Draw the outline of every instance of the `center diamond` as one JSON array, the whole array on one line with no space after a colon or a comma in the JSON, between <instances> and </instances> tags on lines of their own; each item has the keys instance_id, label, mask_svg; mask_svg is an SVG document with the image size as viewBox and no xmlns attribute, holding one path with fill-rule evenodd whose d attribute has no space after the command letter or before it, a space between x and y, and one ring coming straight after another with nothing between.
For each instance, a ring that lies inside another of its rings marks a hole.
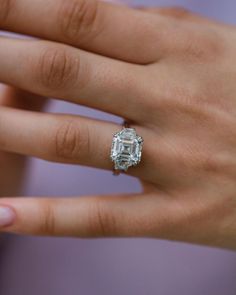
<instances>
[{"instance_id":1,"label":"center diamond","mask_svg":"<svg viewBox=\"0 0 236 295\"><path fill-rule=\"evenodd\" d=\"M111 158L112 160L115 164L115 170L118 170L127 171L129 167L134 166L135 166L140 163L141 159L143 140L140 136L138 136L134 128L124 128L122 131L114 135L112 145L111 154Z\"/></svg>"}]
</instances>

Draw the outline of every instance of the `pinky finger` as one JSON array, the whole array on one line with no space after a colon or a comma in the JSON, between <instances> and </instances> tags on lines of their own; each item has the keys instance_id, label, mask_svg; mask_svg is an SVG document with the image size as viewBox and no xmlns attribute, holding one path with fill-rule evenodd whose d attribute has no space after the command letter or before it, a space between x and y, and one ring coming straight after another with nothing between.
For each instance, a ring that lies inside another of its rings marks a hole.
<instances>
[{"instance_id":1,"label":"pinky finger","mask_svg":"<svg viewBox=\"0 0 236 295\"><path fill-rule=\"evenodd\" d=\"M148 197L144 203L145 195L126 195L126 196L100 197L90 197L75 199L20 198L12 199L2 199L0 203L0 230L6 232L10 232L30 235L51 236L91 237L121 237L145 235L145 227L147 221L144 213L150 204Z\"/></svg>"}]
</instances>

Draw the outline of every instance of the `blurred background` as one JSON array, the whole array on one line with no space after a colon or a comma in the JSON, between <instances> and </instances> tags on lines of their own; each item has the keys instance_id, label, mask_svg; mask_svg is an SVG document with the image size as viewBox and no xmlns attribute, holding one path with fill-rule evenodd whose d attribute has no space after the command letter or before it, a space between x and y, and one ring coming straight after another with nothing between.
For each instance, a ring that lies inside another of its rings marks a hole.
<instances>
[{"instance_id":1,"label":"blurred background","mask_svg":"<svg viewBox=\"0 0 236 295\"><path fill-rule=\"evenodd\" d=\"M63 295L67 294L74 295L82 294L111 295L152 295L156 294L165 295L236 295L236 253L226 251L149 239L118 239L96 240L62 239L22 237L7 235L0 244L0 295L14 295L19 294L28 295ZM70 166L48 163L38 160L32 160L29 168L25 191L27 195L36 196L77 196L91 194L107 194L117 192L132 192L141 190L139 184L135 179L126 176L113 177L111 172L107 172L75 166ZM145 1L128 1L131 5L182 6L198 13L230 23L236 23L236 4L235 0L218 1L214 0L147 0ZM119 119L105 114L63 102L52 102L49 111L54 112L81 114L104 119L119 121Z\"/></svg>"}]
</instances>

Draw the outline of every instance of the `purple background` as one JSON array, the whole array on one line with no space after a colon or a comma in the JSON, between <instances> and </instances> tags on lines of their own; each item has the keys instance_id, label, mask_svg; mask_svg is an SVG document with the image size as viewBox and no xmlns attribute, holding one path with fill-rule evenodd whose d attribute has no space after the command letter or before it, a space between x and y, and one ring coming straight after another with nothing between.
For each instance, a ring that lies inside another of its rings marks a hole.
<instances>
[{"instance_id":1,"label":"purple background","mask_svg":"<svg viewBox=\"0 0 236 295\"><path fill-rule=\"evenodd\" d=\"M6 295L27 294L40 295L44 294L57 295L94 294L99 295L111 294L160 295L210 295L236 295L236 254L231 252L175 243L143 239L95 240L36 238L27 237L5 236L0 249L0 294ZM59 165L33 160L27 181L26 194L31 195L71 195L76 196L85 194L138 191L140 187L137 181L128 177L114 178L110 172L101 171L73 166ZM193 1L160 1L132 1L133 4L170 5L181 5L206 15L215 17L230 23L236 23L236 2L232 0L218 1L214 0L208 1L199 0ZM51 111L85 114L101 118L115 119L104 114L69 104L55 102L51 107Z\"/></svg>"}]
</instances>

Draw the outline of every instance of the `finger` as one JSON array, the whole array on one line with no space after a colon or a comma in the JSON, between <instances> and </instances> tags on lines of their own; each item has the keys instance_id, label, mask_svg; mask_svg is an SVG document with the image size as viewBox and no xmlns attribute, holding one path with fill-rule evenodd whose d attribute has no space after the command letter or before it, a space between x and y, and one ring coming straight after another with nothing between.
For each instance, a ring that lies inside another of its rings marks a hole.
<instances>
[{"instance_id":1,"label":"finger","mask_svg":"<svg viewBox=\"0 0 236 295\"><path fill-rule=\"evenodd\" d=\"M6 86L0 98L0 105L22 109L35 111L39 111L43 109L46 105L48 100L47 98L30 93L22 90L18 88Z\"/></svg>"},{"instance_id":2,"label":"finger","mask_svg":"<svg viewBox=\"0 0 236 295\"><path fill-rule=\"evenodd\" d=\"M0 186L1 190L0 192L0 196L9 196L18 195L21 190L23 183L23 178L26 176L22 172L24 167L26 163L26 158L16 154L4 152L0 151L0 166L5 168L0 170ZM41 110L45 104L45 99L18 89L10 87L4 85L1 94L0 99L0 103L1 109L3 106L8 107L13 107L27 109L37 110Z\"/></svg>"},{"instance_id":3,"label":"finger","mask_svg":"<svg viewBox=\"0 0 236 295\"><path fill-rule=\"evenodd\" d=\"M39 158L49 161L72 164L76 164L104 169L112 171L114 167L114 163L110 159L113 135L120 131L122 126L108 122L90 119L78 116L53 114L39 113L1 107L0 110L0 150ZM137 167L132 167L128 170L128 174L148 180L151 176L146 172L150 170L150 163L152 159L149 154L154 152L147 147L143 148L143 157L146 161L142 161ZM148 140L154 136L144 128L136 125L132 125L136 130L139 135Z\"/></svg>"},{"instance_id":4,"label":"finger","mask_svg":"<svg viewBox=\"0 0 236 295\"><path fill-rule=\"evenodd\" d=\"M110 159L110 153L113 134L122 129L118 125L106 122L89 119L76 116L47 114L25 111L2 107L0 110L0 150L41 158L49 161L65 163L78 164L94 167L112 170L113 165Z\"/></svg>"},{"instance_id":5,"label":"finger","mask_svg":"<svg viewBox=\"0 0 236 295\"><path fill-rule=\"evenodd\" d=\"M155 234L160 234L163 224L164 211L161 211L165 205L164 198L159 204L159 210L157 204L158 196L148 195L128 195L124 196L102 197L90 197L75 199L53 199L31 198L4 199L0 201L0 230L29 235L58 236L91 237L146 236L154 236L154 228L156 228ZM12 216L7 219L7 214Z\"/></svg>"},{"instance_id":6,"label":"finger","mask_svg":"<svg viewBox=\"0 0 236 295\"><path fill-rule=\"evenodd\" d=\"M191 19L194 17L195 20L201 19L201 17L191 12L183 7L179 7L177 6L175 7L137 7L142 11L144 11L156 14L165 16L169 16L173 17L177 19Z\"/></svg>"},{"instance_id":7,"label":"finger","mask_svg":"<svg viewBox=\"0 0 236 295\"><path fill-rule=\"evenodd\" d=\"M110 158L113 135L121 130L121 126L112 123L90 119L78 116L38 113L8 108L0 107L0 150L25 155L36 157L49 161L72 164L77 164L109 170L113 170L114 166ZM183 158L179 156L181 152L180 146L176 145L173 152L173 141L177 138L168 134L159 132L159 139L153 138L153 132L146 128L139 125L132 124L132 127L136 129L137 133L144 139L144 143L141 163L135 167L130 167L128 174L152 183L158 183L158 186L165 189L181 185L186 172L180 178L179 165L183 163ZM158 173L151 168L155 164L158 168Z\"/></svg>"},{"instance_id":8,"label":"finger","mask_svg":"<svg viewBox=\"0 0 236 295\"><path fill-rule=\"evenodd\" d=\"M222 200L214 199L206 200L206 204L198 200L197 195L193 198L180 196L176 198L161 192L153 192L153 193L141 195L136 195L97 197L90 197L75 199L11 198L0 200L0 230L3 232L8 232L21 234L47 236L65 236L86 238L91 237L148 237L193 243L198 243L210 246L215 246L215 238L222 226L222 222L215 218L215 210L222 204ZM221 238L217 243L218 246L223 247Z\"/></svg>"},{"instance_id":9,"label":"finger","mask_svg":"<svg viewBox=\"0 0 236 295\"><path fill-rule=\"evenodd\" d=\"M135 121L144 112L138 111L137 92L138 85L143 85L143 70L140 66L134 65L100 56L67 46L45 41L19 40L4 38L0 38L0 58L1 62L0 75L0 81L44 96L65 99L72 102L81 104L125 117L135 116Z\"/></svg>"},{"instance_id":10,"label":"finger","mask_svg":"<svg viewBox=\"0 0 236 295\"><path fill-rule=\"evenodd\" d=\"M149 63L157 59L159 53L165 49L162 47L163 37L170 28L170 24L163 18L156 19L148 16L134 9L119 5L93 0L72 0L68 1L60 0L48 0L45 6L45 1L41 0L34 1L28 0L14 1L2 0L0 6L0 25L3 29L37 36L46 39L58 41L72 45L83 49L126 61L137 63ZM159 36L158 48L153 48L153 41Z\"/></svg>"},{"instance_id":11,"label":"finger","mask_svg":"<svg viewBox=\"0 0 236 295\"><path fill-rule=\"evenodd\" d=\"M193 22L197 23L201 23L212 24L210 23L218 24L218 22L193 12L183 7L177 6L173 6L171 7L137 7L139 10L148 12L154 14L158 16L170 17L175 19L178 20ZM224 25L226 24L222 24L220 25Z\"/></svg>"}]
</instances>

